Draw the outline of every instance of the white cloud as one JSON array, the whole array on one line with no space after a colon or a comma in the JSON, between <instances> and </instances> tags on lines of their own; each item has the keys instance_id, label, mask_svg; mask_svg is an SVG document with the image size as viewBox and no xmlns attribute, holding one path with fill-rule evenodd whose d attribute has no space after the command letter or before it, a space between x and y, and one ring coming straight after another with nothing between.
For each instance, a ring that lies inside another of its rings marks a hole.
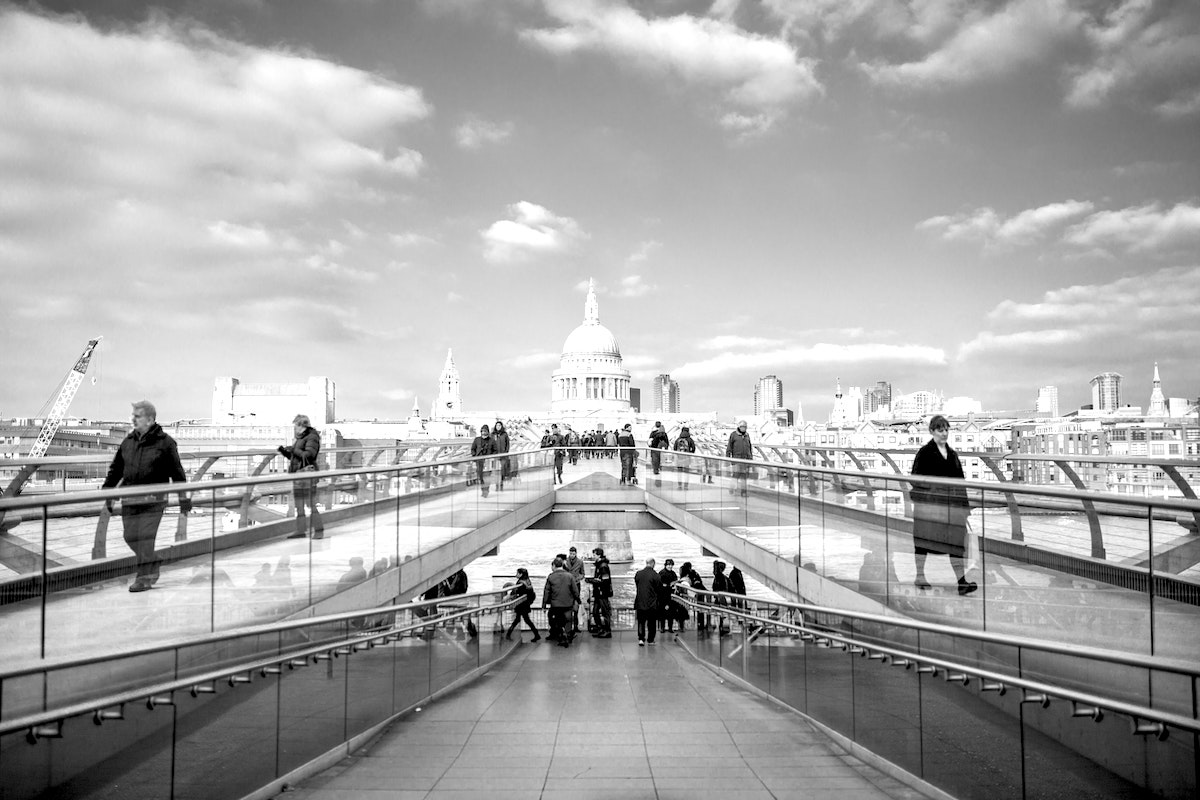
<instances>
[{"instance_id":1,"label":"white cloud","mask_svg":"<svg viewBox=\"0 0 1200 800\"><path fill-rule=\"evenodd\" d=\"M508 359L506 363L516 369L531 369L535 368L540 369L557 365L561 362L561 354L552 352L539 352L537 353L528 353Z\"/></svg>"},{"instance_id":2,"label":"white cloud","mask_svg":"<svg viewBox=\"0 0 1200 800\"><path fill-rule=\"evenodd\" d=\"M632 68L656 76L668 74L689 85L717 92L720 109L716 118L722 126L742 134L767 130L793 106L820 96L824 89L815 74L813 60L801 57L789 42L742 30L726 18L707 18L683 14L667 17L648 17L622 3L587 0L545 0L545 10L560 26L522 31L522 38L554 54L566 55L584 51L598 52Z\"/></svg>"},{"instance_id":3,"label":"white cloud","mask_svg":"<svg viewBox=\"0 0 1200 800\"><path fill-rule=\"evenodd\" d=\"M931 233L946 241L976 242L992 248L1033 244L1064 228L1069 222L1090 212L1095 207L1088 201L1068 200L1022 211L1008 218L1001 217L994 209L986 207L950 216L937 216L918 223L916 229Z\"/></svg>"},{"instance_id":4,"label":"white cloud","mask_svg":"<svg viewBox=\"0 0 1200 800\"><path fill-rule=\"evenodd\" d=\"M1096 213L1067 231L1066 242L1080 247L1123 250L1132 253L1190 251L1193 255L1200 247L1200 206L1182 202L1167 211L1157 204Z\"/></svg>"},{"instance_id":5,"label":"white cloud","mask_svg":"<svg viewBox=\"0 0 1200 800\"><path fill-rule=\"evenodd\" d=\"M521 201L510 206L509 211L513 218L495 222L481 233L484 240L484 258L493 263L511 263L526 260L536 255L563 252L589 237L572 218L557 215L542 206L526 201Z\"/></svg>"},{"instance_id":6,"label":"white cloud","mask_svg":"<svg viewBox=\"0 0 1200 800\"><path fill-rule=\"evenodd\" d=\"M515 125L511 122L493 122L473 117L458 126L454 133L456 143L463 149L476 150L488 144L496 144L509 138L515 130Z\"/></svg>"},{"instance_id":7,"label":"white cloud","mask_svg":"<svg viewBox=\"0 0 1200 800\"><path fill-rule=\"evenodd\" d=\"M627 263L631 265L644 263L648 260L652 254L662 248L662 243L655 240L649 240L640 243L637 248L627 259Z\"/></svg>"},{"instance_id":8,"label":"white cloud","mask_svg":"<svg viewBox=\"0 0 1200 800\"><path fill-rule=\"evenodd\" d=\"M713 341L726 341L727 345L722 353L700 361L690 362L670 371L673 378L686 378L691 379L722 376L734 372L747 372L778 371L784 368L853 365L884 362L894 368L904 365L944 366L947 359L943 349L919 345L901 345L880 343L844 344L819 343L812 345L788 345L768 340L754 340L736 341L736 337L719 337ZM761 342L761 345L748 345L747 342Z\"/></svg>"},{"instance_id":9,"label":"white cloud","mask_svg":"<svg viewBox=\"0 0 1200 800\"><path fill-rule=\"evenodd\" d=\"M1038 302L1028 303L1005 300L988 313L988 328L960 347L958 359L978 361L994 369L1002 358L1023 364L1052 362L1083 365L1085 372L1113 368L1110 363L1119 359L1146 363L1164 359L1169 352L1176 352L1182 360L1191 359L1191 344L1200 334L1200 266L1166 268L1143 274L1125 276L1108 283L1076 285L1046 292ZM1159 333L1170 332L1164 340Z\"/></svg>"},{"instance_id":10,"label":"white cloud","mask_svg":"<svg viewBox=\"0 0 1200 800\"><path fill-rule=\"evenodd\" d=\"M394 245L401 248L406 248L435 243L435 240L423 234L412 232L404 232L406 233L392 234L389 237L389 241Z\"/></svg>"},{"instance_id":11,"label":"white cloud","mask_svg":"<svg viewBox=\"0 0 1200 800\"><path fill-rule=\"evenodd\" d=\"M640 275L631 275L622 278L616 296L621 297L640 297L650 293L655 290L655 287L645 282Z\"/></svg>"}]
</instances>

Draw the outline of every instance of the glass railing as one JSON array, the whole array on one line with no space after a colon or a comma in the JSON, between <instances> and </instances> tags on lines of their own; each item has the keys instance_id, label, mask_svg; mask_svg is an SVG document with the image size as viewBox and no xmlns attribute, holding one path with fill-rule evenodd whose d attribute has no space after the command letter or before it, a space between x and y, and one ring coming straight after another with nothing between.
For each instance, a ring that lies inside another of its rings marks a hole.
<instances>
[{"instance_id":1,"label":"glass railing","mask_svg":"<svg viewBox=\"0 0 1200 800\"><path fill-rule=\"evenodd\" d=\"M225 635L192 638L177 644L142 648L119 656L81 657L53 666L0 672L0 796L8 800L43 797L119 797L131 800L177 797L232 798L249 796L268 787L280 792L285 776L323 757L335 761L390 720L503 657L515 646L497 634L502 611L517 602L495 591L428 603L415 603L245 629Z\"/></svg>"},{"instance_id":2,"label":"glass railing","mask_svg":"<svg viewBox=\"0 0 1200 800\"><path fill-rule=\"evenodd\" d=\"M1199 501L1125 496L1084 490L929 478L918 479L932 489L965 491L965 505L943 503L920 509L910 501L911 477L664 453L659 475L642 460L642 489L789 562L797 572L807 570L906 615L986 630L1200 661L1200 544L1194 526L1200 511ZM920 514L954 524L921 527Z\"/></svg>"},{"instance_id":3,"label":"glass railing","mask_svg":"<svg viewBox=\"0 0 1200 800\"><path fill-rule=\"evenodd\" d=\"M112 652L138 644L283 619L373 578L375 604L399 595L404 564L552 492L552 453L536 450L495 458L437 461L411 466L384 466L216 480L156 487L152 497L146 487L0 499L0 513L24 519L0 537L3 559L10 567L0 575L0 632L5 638L5 663L10 665L93 652ZM148 528L154 535L153 551L141 567L125 537L125 514L144 509L147 498L160 500L161 517ZM297 517L297 490L314 499L303 518ZM184 493L192 503L188 514L181 514L179 499ZM128 592L138 581L152 585L149 591ZM106 500L114 503L114 515L105 511Z\"/></svg>"},{"instance_id":4,"label":"glass railing","mask_svg":"<svg viewBox=\"0 0 1200 800\"><path fill-rule=\"evenodd\" d=\"M835 734L956 797L995 800L1002 798L1196 797L1200 767L1197 745L1200 723L1196 715L1200 670L1196 662L1131 655L804 604L778 603L682 588L690 616L679 638L697 657L809 716Z\"/></svg>"}]
</instances>

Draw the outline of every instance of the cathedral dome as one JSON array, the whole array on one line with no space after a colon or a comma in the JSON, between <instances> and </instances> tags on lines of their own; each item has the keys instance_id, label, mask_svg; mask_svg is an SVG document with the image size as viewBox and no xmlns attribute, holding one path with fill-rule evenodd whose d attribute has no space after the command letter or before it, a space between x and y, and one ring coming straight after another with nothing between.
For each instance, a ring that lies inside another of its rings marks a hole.
<instances>
[{"instance_id":1,"label":"cathedral dome","mask_svg":"<svg viewBox=\"0 0 1200 800\"><path fill-rule=\"evenodd\" d=\"M588 321L582 324L569 334L563 346L562 353L563 358L571 356L603 356L621 358L620 350L615 337L609 329L600 323Z\"/></svg>"}]
</instances>

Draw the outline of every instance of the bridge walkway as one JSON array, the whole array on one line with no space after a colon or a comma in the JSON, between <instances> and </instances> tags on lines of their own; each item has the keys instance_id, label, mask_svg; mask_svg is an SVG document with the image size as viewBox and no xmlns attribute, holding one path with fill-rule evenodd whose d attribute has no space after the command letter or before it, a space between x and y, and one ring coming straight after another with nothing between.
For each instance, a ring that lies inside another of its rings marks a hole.
<instances>
[{"instance_id":1,"label":"bridge walkway","mask_svg":"<svg viewBox=\"0 0 1200 800\"><path fill-rule=\"evenodd\" d=\"M857 758L798 714L718 677L665 636L654 646L639 647L631 631L603 640L580 636L568 650L547 642L527 643L483 677L397 721L372 742L334 766L296 785L286 796L298 800L338 800L363 797L397 800L588 798L720 800L735 796L742 800L903 799L946 796L931 788L926 795Z\"/></svg>"}]
</instances>

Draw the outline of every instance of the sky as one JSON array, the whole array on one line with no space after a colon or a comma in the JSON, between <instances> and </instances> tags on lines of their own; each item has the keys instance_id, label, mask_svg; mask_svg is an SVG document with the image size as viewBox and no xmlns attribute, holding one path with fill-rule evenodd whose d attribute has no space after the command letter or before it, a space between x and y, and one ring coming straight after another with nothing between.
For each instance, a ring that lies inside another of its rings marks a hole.
<instances>
[{"instance_id":1,"label":"sky","mask_svg":"<svg viewBox=\"0 0 1200 800\"><path fill-rule=\"evenodd\" d=\"M1147 406L1156 361L1167 397L1200 396L1200 3L1189 0L719 0L709 3L603 0L167 0L156 4L94 0L0 6L0 417L38 414L92 336L104 335L72 414L123 420L133 400L152 399L162 421L209 417L214 377L293 383L318 374L336 381L340 419L406 419L415 400L427 414L448 349L453 348L466 408L545 411L564 339L582 321L587 280L596 280L601 322L615 333L635 388L666 372L680 383L683 410L731 418L751 411L756 379L770 373L783 380L785 404L820 422L828 417L836 384L974 397L988 410L1032 408L1039 386L1057 385L1063 411L1090 402L1090 377L1109 370L1125 376L1123 402Z\"/></svg>"}]
</instances>

